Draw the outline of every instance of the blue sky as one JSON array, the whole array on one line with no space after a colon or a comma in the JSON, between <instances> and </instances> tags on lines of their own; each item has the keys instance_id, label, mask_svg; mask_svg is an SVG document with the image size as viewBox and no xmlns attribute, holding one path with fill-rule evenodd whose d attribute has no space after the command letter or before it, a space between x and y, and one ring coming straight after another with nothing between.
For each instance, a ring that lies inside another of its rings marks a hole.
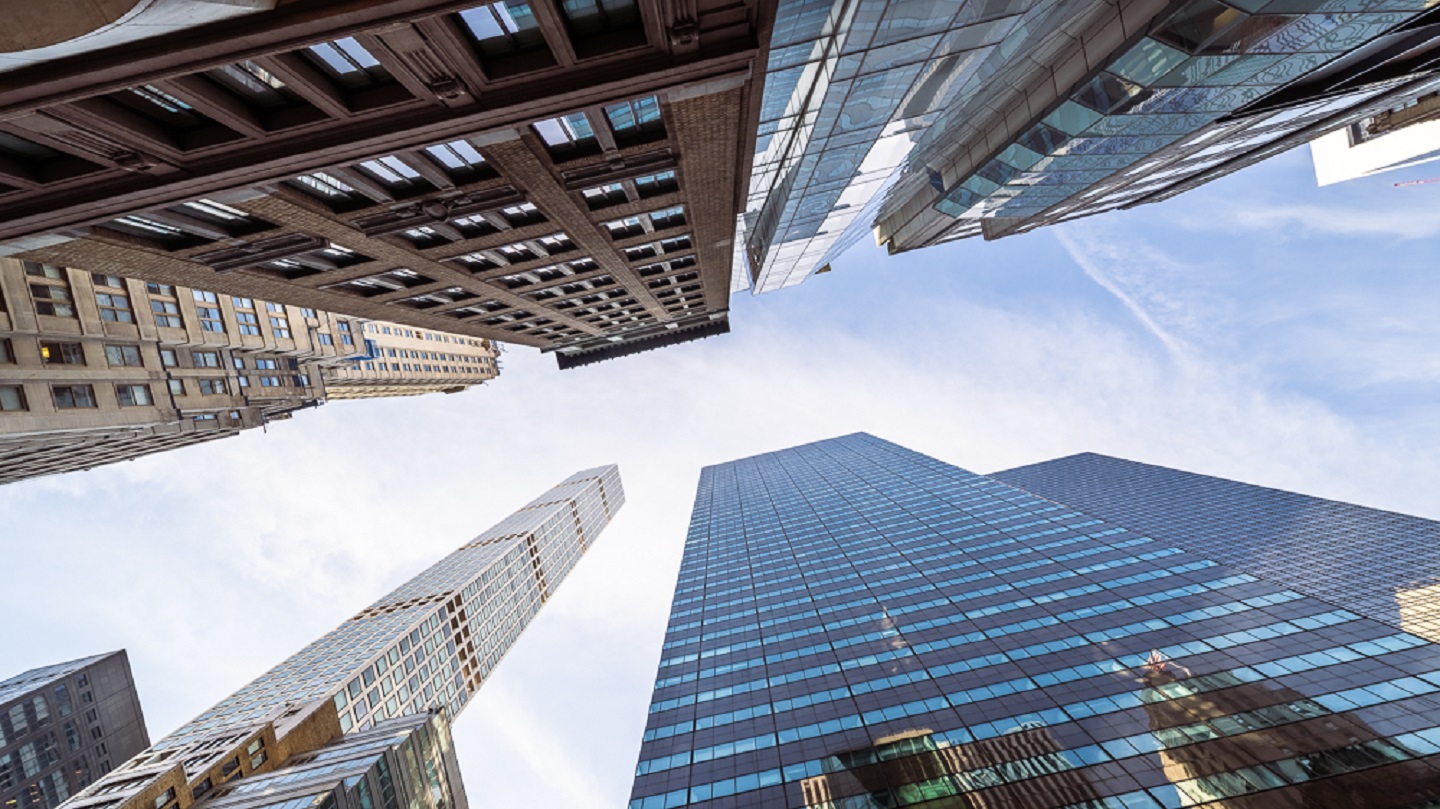
<instances>
[{"instance_id":1,"label":"blue sky","mask_svg":"<svg viewBox=\"0 0 1440 809\"><path fill-rule=\"evenodd\" d=\"M1426 168L1317 189L1306 150L1298 150L1171 201L992 243L970 241L901 256L863 247L795 290L733 300L733 334L563 373L527 348L508 351L500 380L458 395L334 404L241 437L108 468L0 487L4 550L0 675L122 646L130 653L153 738L170 731L576 469L618 461L630 501L483 688L455 727L470 800L487 807L614 807L627 797L699 466L862 429L982 473L1087 449L1440 519L1440 269L1440 185L1393 188L1397 180L1427 176Z\"/></svg>"}]
</instances>

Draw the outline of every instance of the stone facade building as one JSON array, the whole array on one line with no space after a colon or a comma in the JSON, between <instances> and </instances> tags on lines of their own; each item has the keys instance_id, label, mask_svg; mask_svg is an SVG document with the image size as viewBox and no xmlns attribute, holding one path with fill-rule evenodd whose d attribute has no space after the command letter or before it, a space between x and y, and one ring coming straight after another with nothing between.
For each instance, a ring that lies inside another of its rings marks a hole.
<instances>
[{"instance_id":1,"label":"stone facade building","mask_svg":"<svg viewBox=\"0 0 1440 809\"><path fill-rule=\"evenodd\" d=\"M297 0L86 54L59 51L43 60L0 62L0 254L52 264L525 345L559 353L562 368L726 331L735 220L749 169L759 95L753 83L774 9L763 0L598 0L478 3L449 0Z\"/></svg>"},{"instance_id":2,"label":"stone facade building","mask_svg":"<svg viewBox=\"0 0 1440 809\"><path fill-rule=\"evenodd\" d=\"M497 375L496 349L490 341L354 319L315 309L0 257L0 482L12 482L40 475L86 468L234 435L328 400L462 390Z\"/></svg>"}]
</instances>

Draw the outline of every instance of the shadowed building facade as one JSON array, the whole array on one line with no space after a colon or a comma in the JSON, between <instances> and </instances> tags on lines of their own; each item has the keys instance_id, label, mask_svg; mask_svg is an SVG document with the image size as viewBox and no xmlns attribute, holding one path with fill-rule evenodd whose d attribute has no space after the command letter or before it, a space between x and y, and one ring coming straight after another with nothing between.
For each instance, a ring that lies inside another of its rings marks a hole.
<instances>
[{"instance_id":1,"label":"shadowed building facade","mask_svg":"<svg viewBox=\"0 0 1440 809\"><path fill-rule=\"evenodd\" d=\"M144 749L150 742L126 653L122 650L30 670L0 682L0 807L7 809L53 809L125 760Z\"/></svg>"},{"instance_id":2,"label":"shadowed building facade","mask_svg":"<svg viewBox=\"0 0 1440 809\"><path fill-rule=\"evenodd\" d=\"M1091 453L1084 453L990 474L995 479L1079 509L1114 524L1222 562L1436 642L1440 642L1440 523L1432 520Z\"/></svg>"},{"instance_id":3,"label":"shadowed building facade","mask_svg":"<svg viewBox=\"0 0 1440 809\"><path fill-rule=\"evenodd\" d=\"M0 483L88 468L239 434L331 400L460 391L497 376L496 346L488 340L339 316L321 310L0 257Z\"/></svg>"},{"instance_id":4,"label":"shadowed building facade","mask_svg":"<svg viewBox=\"0 0 1440 809\"><path fill-rule=\"evenodd\" d=\"M632 794L631 809L753 806L838 809L915 806L1056 809L1303 806L1433 807L1440 794L1440 648L1420 637L1184 548L985 476L976 475L863 433L705 468L701 476Z\"/></svg>"},{"instance_id":5,"label":"shadowed building facade","mask_svg":"<svg viewBox=\"0 0 1440 809\"><path fill-rule=\"evenodd\" d=\"M734 229L755 132L756 78L774 7L763 0L611 0L460 2L453 0L296 0L87 54L60 54L44 62L0 67L0 252L25 259L526 345L557 352L562 367L725 332Z\"/></svg>"},{"instance_id":6,"label":"shadowed building facade","mask_svg":"<svg viewBox=\"0 0 1440 809\"><path fill-rule=\"evenodd\" d=\"M197 804L238 806L304 781L317 788L297 797L293 808L326 806L326 794L338 802L329 764L312 773L310 765L347 760L363 737L374 742L360 747L373 751L398 745L402 759L418 753L426 762L409 788L431 809L463 809L463 793L451 751L447 721L460 713L511 645L623 504L624 495L615 465L576 473L181 728L161 739L64 804L67 809L187 809ZM344 798L360 808L397 806L383 779L386 764L374 761L371 797ZM418 739L408 754L406 739ZM345 790L359 789L346 778ZM446 785L441 795L428 791Z\"/></svg>"}]
</instances>

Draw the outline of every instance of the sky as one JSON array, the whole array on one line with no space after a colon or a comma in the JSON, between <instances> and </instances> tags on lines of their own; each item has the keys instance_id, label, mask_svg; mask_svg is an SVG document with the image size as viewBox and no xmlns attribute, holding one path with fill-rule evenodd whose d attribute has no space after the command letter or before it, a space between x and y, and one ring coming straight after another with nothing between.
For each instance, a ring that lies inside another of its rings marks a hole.
<instances>
[{"instance_id":1,"label":"sky","mask_svg":"<svg viewBox=\"0 0 1440 809\"><path fill-rule=\"evenodd\" d=\"M972 240L899 256L863 246L797 288L733 299L731 334L564 372L532 349L509 348L498 380L460 394L335 403L235 438L118 465L0 487L0 675L122 647L128 649L152 739L171 731L576 470L619 463L628 502L454 724L457 750L473 807L622 807L628 796L696 482L701 466L863 430L982 474L1081 451L1092 451L1440 519L1440 184L1395 188L1393 182L1428 175L1426 167L1319 189L1302 148L1169 201L989 243Z\"/></svg>"}]
</instances>

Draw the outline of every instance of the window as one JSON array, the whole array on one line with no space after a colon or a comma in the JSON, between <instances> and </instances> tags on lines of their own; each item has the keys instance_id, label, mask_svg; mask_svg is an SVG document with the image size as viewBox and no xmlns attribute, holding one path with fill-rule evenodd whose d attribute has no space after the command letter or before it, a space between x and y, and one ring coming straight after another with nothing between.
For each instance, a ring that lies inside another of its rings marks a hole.
<instances>
[{"instance_id":1,"label":"window","mask_svg":"<svg viewBox=\"0 0 1440 809\"><path fill-rule=\"evenodd\" d=\"M582 195L591 209L596 209L607 206L627 202L628 198L621 183L609 183L603 185L582 190Z\"/></svg>"},{"instance_id":2,"label":"window","mask_svg":"<svg viewBox=\"0 0 1440 809\"><path fill-rule=\"evenodd\" d=\"M273 359L257 359L255 362L255 368L262 370L275 370L278 368L277 361Z\"/></svg>"},{"instance_id":3,"label":"window","mask_svg":"<svg viewBox=\"0 0 1440 809\"><path fill-rule=\"evenodd\" d=\"M235 314L238 328L241 334L258 336L260 332L258 317L253 310L254 304L252 299L246 298L234 298Z\"/></svg>"},{"instance_id":4,"label":"window","mask_svg":"<svg viewBox=\"0 0 1440 809\"><path fill-rule=\"evenodd\" d=\"M354 188L335 177L325 172L316 172L299 176L294 179L303 188L318 196L325 198L345 198L351 196L354 192Z\"/></svg>"},{"instance_id":5,"label":"window","mask_svg":"<svg viewBox=\"0 0 1440 809\"><path fill-rule=\"evenodd\" d=\"M225 380L221 379L202 379L198 381L199 386L199 390L202 395L213 395L224 394L228 392Z\"/></svg>"},{"instance_id":6,"label":"window","mask_svg":"<svg viewBox=\"0 0 1440 809\"><path fill-rule=\"evenodd\" d=\"M604 223L612 238L618 240L638 235L644 232L644 228L638 217L633 216Z\"/></svg>"},{"instance_id":7,"label":"window","mask_svg":"<svg viewBox=\"0 0 1440 809\"><path fill-rule=\"evenodd\" d=\"M461 139L438 145L427 147L425 151L445 168L458 171L483 167L486 163L483 157L468 141Z\"/></svg>"},{"instance_id":8,"label":"window","mask_svg":"<svg viewBox=\"0 0 1440 809\"><path fill-rule=\"evenodd\" d=\"M651 197L672 192L678 189L678 183L675 171L665 171L654 174L646 175L636 178L635 182L637 190L642 198Z\"/></svg>"},{"instance_id":9,"label":"window","mask_svg":"<svg viewBox=\"0 0 1440 809\"><path fill-rule=\"evenodd\" d=\"M372 55L351 36L334 41L310 46L306 49L312 61L320 66L341 85L353 88L366 87L389 78L389 74Z\"/></svg>"},{"instance_id":10,"label":"window","mask_svg":"<svg viewBox=\"0 0 1440 809\"><path fill-rule=\"evenodd\" d=\"M217 333L226 333L220 310L217 306L204 304L213 304L217 303L216 293L193 289L192 293L197 304L196 308L202 330Z\"/></svg>"},{"instance_id":11,"label":"window","mask_svg":"<svg viewBox=\"0 0 1440 809\"><path fill-rule=\"evenodd\" d=\"M170 394L175 395L185 395L185 388L184 381L180 379L171 379L167 381L167 386Z\"/></svg>"},{"instance_id":12,"label":"window","mask_svg":"<svg viewBox=\"0 0 1440 809\"><path fill-rule=\"evenodd\" d=\"M393 155L388 155L376 159L364 161L359 164L360 168L385 185L394 188L405 188L413 185L415 181L420 179L419 173L400 158Z\"/></svg>"},{"instance_id":13,"label":"window","mask_svg":"<svg viewBox=\"0 0 1440 809\"><path fill-rule=\"evenodd\" d=\"M584 112L579 112L536 122L533 126L536 132L548 146L554 149L576 148L595 142L594 132Z\"/></svg>"},{"instance_id":14,"label":"window","mask_svg":"<svg viewBox=\"0 0 1440 809\"><path fill-rule=\"evenodd\" d=\"M40 280L29 283L37 314L61 317L76 317L67 274L62 268L30 262L24 262L26 276Z\"/></svg>"},{"instance_id":15,"label":"window","mask_svg":"<svg viewBox=\"0 0 1440 809\"><path fill-rule=\"evenodd\" d=\"M148 385L116 385L118 403L122 406L140 406L149 405L153 403Z\"/></svg>"},{"instance_id":16,"label":"window","mask_svg":"<svg viewBox=\"0 0 1440 809\"><path fill-rule=\"evenodd\" d=\"M0 364L13 364L15 361L12 344L9 338L4 339L0 339Z\"/></svg>"},{"instance_id":17,"label":"window","mask_svg":"<svg viewBox=\"0 0 1440 809\"><path fill-rule=\"evenodd\" d=\"M317 333L317 339L320 345L332 346L334 343L332 336L326 333Z\"/></svg>"},{"instance_id":18,"label":"window","mask_svg":"<svg viewBox=\"0 0 1440 809\"><path fill-rule=\"evenodd\" d=\"M123 280L117 276L92 273L93 282L96 288L96 298L102 320L112 322L134 323L134 319Z\"/></svg>"},{"instance_id":19,"label":"window","mask_svg":"<svg viewBox=\"0 0 1440 809\"><path fill-rule=\"evenodd\" d=\"M631 0L563 0L562 9L572 36L581 37L638 26L640 19L636 4Z\"/></svg>"},{"instance_id":20,"label":"window","mask_svg":"<svg viewBox=\"0 0 1440 809\"><path fill-rule=\"evenodd\" d=\"M108 226L121 231L149 238L156 238L169 241L187 240L192 238L191 234L179 227L152 218L139 215L126 215L109 222Z\"/></svg>"},{"instance_id":21,"label":"window","mask_svg":"<svg viewBox=\"0 0 1440 809\"><path fill-rule=\"evenodd\" d=\"M538 240L549 255L554 255L566 252L575 248L575 245L566 233L561 232L542 237Z\"/></svg>"},{"instance_id":22,"label":"window","mask_svg":"<svg viewBox=\"0 0 1440 809\"><path fill-rule=\"evenodd\" d=\"M85 365L86 363L82 344L77 343L41 342L40 349L42 361L45 365Z\"/></svg>"},{"instance_id":23,"label":"window","mask_svg":"<svg viewBox=\"0 0 1440 809\"><path fill-rule=\"evenodd\" d=\"M685 224L686 220L683 206L678 205L653 212L649 214L654 229L659 230Z\"/></svg>"},{"instance_id":24,"label":"window","mask_svg":"<svg viewBox=\"0 0 1440 809\"><path fill-rule=\"evenodd\" d=\"M0 412L11 411L23 411L29 409L22 386L16 385L0 385Z\"/></svg>"},{"instance_id":25,"label":"window","mask_svg":"<svg viewBox=\"0 0 1440 809\"><path fill-rule=\"evenodd\" d=\"M52 393L56 409L94 408L97 406L92 386L88 385L58 385L52 387Z\"/></svg>"},{"instance_id":26,"label":"window","mask_svg":"<svg viewBox=\"0 0 1440 809\"><path fill-rule=\"evenodd\" d=\"M218 352L204 351L192 351L192 359L194 367L205 367L216 368L220 367L220 358Z\"/></svg>"},{"instance_id":27,"label":"window","mask_svg":"<svg viewBox=\"0 0 1440 809\"><path fill-rule=\"evenodd\" d=\"M289 326L288 319L281 316L271 316L270 321L272 329L272 334L277 338L290 339L292 335Z\"/></svg>"},{"instance_id":28,"label":"window","mask_svg":"<svg viewBox=\"0 0 1440 809\"><path fill-rule=\"evenodd\" d=\"M518 227L528 224L545 221L544 215L540 213L535 205L527 202L516 205L508 206L501 209L502 214L512 227Z\"/></svg>"},{"instance_id":29,"label":"window","mask_svg":"<svg viewBox=\"0 0 1440 809\"><path fill-rule=\"evenodd\" d=\"M138 346L124 345L106 345L105 349L108 364L113 367L141 367L143 363Z\"/></svg>"},{"instance_id":30,"label":"window","mask_svg":"<svg viewBox=\"0 0 1440 809\"><path fill-rule=\"evenodd\" d=\"M206 71L207 75L237 95L260 107L280 107L291 103L296 97L283 81L253 61L247 60Z\"/></svg>"},{"instance_id":31,"label":"window","mask_svg":"<svg viewBox=\"0 0 1440 809\"><path fill-rule=\"evenodd\" d=\"M160 349L161 364L165 367L178 367L178 357L176 352L172 349Z\"/></svg>"},{"instance_id":32,"label":"window","mask_svg":"<svg viewBox=\"0 0 1440 809\"><path fill-rule=\"evenodd\" d=\"M174 287L167 284L147 283L147 291L151 297L151 309L157 326L171 328L181 328L182 324L178 302Z\"/></svg>"},{"instance_id":33,"label":"window","mask_svg":"<svg viewBox=\"0 0 1440 809\"><path fill-rule=\"evenodd\" d=\"M505 0L461 11L458 17L474 39L477 48L483 56L503 55L546 47L545 42L529 5L521 0Z\"/></svg>"},{"instance_id":34,"label":"window","mask_svg":"<svg viewBox=\"0 0 1440 809\"><path fill-rule=\"evenodd\" d=\"M260 380L262 387L277 387L281 386L281 379L277 376L261 376Z\"/></svg>"},{"instance_id":35,"label":"window","mask_svg":"<svg viewBox=\"0 0 1440 809\"><path fill-rule=\"evenodd\" d=\"M613 131L618 134L634 131L646 131L663 128L658 101L654 95L606 106L605 112Z\"/></svg>"}]
</instances>

